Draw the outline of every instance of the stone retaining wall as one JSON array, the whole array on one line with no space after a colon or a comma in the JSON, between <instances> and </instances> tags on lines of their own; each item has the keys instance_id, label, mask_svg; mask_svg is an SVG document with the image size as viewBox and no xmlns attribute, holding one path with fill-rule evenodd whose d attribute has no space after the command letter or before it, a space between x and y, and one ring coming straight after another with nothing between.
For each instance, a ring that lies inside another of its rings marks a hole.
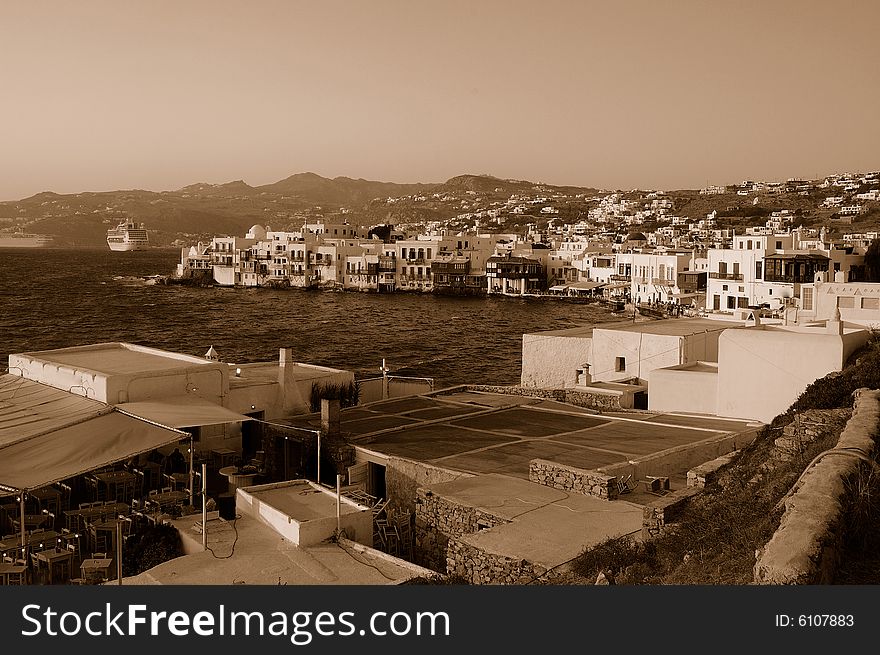
<instances>
[{"instance_id":1,"label":"stone retaining wall","mask_svg":"<svg viewBox=\"0 0 880 655\"><path fill-rule=\"evenodd\" d=\"M417 492L415 523L415 552L417 563L442 573L447 572L447 549L451 539L476 532L482 529L510 522L506 519L498 517L470 506L462 505L438 496L427 490L419 488Z\"/></svg>"},{"instance_id":2,"label":"stone retaining wall","mask_svg":"<svg viewBox=\"0 0 880 655\"><path fill-rule=\"evenodd\" d=\"M461 577L472 584L527 584L540 578L548 572L545 568L522 559L516 559L486 551L475 547L456 537L448 542L447 568L450 575Z\"/></svg>"},{"instance_id":3,"label":"stone retaining wall","mask_svg":"<svg viewBox=\"0 0 880 655\"><path fill-rule=\"evenodd\" d=\"M844 409L818 410L808 410L796 415L794 420L783 429L783 435L774 441L783 458L789 458L803 452L808 444L833 430L840 430L852 415L852 411L849 407Z\"/></svg>"},{"instance_id":4,"label":"stone retaining wall","mask_svg":"<svg viewBox=\"0 0 880 655\"><path fill-rule=\"evenodd\" d=\"M858 476L862 462L855 457L842 454L827 454L804 473L795 492L784 501L785 511L778 529L764 548L760 549L754 569L754 581L760 584L827 584L833 581L844 536L841 527L850 501L848 481ZM836 448L856 449L869 456L873 455L880 421L880 391L861 389L855 392L856 398L852 415L839 437Z\"/></svg>"},{"instance_id":5,"label":"stone retaining wall","mask_svg":"<svg viewBox=\"0 0 880 655\"><path fill-rule=\"evenodd\" d=\"M589 496L593 496L607 500L612 500L618 497L617 478L599 473L593 470L582 469L541 459L530 460L529 469L529 480L545 486Z\"/></svg>"}]
</instances>

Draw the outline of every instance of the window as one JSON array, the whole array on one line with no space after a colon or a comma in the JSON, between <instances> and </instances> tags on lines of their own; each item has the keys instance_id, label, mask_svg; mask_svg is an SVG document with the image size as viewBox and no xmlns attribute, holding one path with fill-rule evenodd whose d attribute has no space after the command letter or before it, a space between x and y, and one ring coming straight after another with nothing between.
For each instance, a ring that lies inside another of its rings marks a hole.
<instances>
[{"instance_id":1,"label":"window","mask_svg":"<svg viewBox=\"0 0 880 655\"><path fill-rule=\"evenodd\" d=\"M747 249L751 251L753 243L752 240L748 240L747 243Z\"/></svg>"},{"instance_id":2,"label":"window","mask_svg":"<svg viewBox=\"0 0 880 655\"><path fill-rule=\"evenodd\" d=\"M814 291L812 287L802 287L802 301L803 309L807 311L812 311L813 307L813 291Z\"/></svg>"},{"instance_id":3,"label":"window","mask_svg":"<svg viewBox=\"0 0 880 655\"><path fill-rule=\"evenodd\" d=\"M626 364L625 357L616 357L615 364L615 372L625 372L626 368Z\"/></svg>"},{"instance_id":4,"label":"window","mask_svg":"<svg viewBox=\"0 0 880 655\"><path fill-rule=\"evenodd\" d=\"M880 298L862 298L862 309L867 309L876 310L880 309Z\"/></svg>"},{"instance_id":5,"label":"window","mask_svg":"<svg viewBox=\"0 0 880 655\"><path fill-rule=\"evenodd\" d=\"M843 309L851 309L855 307L855 297L837 297L837 307Z\"/></svg>"},{"instance_id":6,"label":"window","mask_svg":"<svg viewBox=\"0 0 880 655\"><path fill-rule=\"evenodd\" d=\"M755 278L757 279L761 279L762 277L762 261L758 261L754 264L756 264L755 271Z\"/></svg>"},{"instance_id":7,"label":"window","mask_svg":"<svg viewBox=\"0 0 880 655\"><path fill-rule=\"evenodd\" d=\"M776 241L775 249L779 250L783 249L782 241Z\"/></svg>"},{"instance_id":8,"label":"window","mask_svg":"<svg viewBox=\"0 0 880 655\"><path fill-rule=\"evenodd\" d=\"M773 290L771 287L768 292L770 296L771 295L773 294Z\"/></svg>"},{"instance_id":9,"label":"window","mask_svg":"<svg viewBox=\"0 0 880 655\"><path fill-rule=\"evenodd\" d=\"M738 300L738 307L741 308L747 308L748 306L748 298L746 297L739 297Z\"/></svg>"},{"instance_id":10,"label":"window","mask_svg":"<svg viewBox=\"0 0 880 655\"><path fill-rule=\"evenodd\" d=\"M730 309L735 309L736 307L736 297L732 296L728 296L727 299L727 308Z\"/></svg>"}]
</instances>

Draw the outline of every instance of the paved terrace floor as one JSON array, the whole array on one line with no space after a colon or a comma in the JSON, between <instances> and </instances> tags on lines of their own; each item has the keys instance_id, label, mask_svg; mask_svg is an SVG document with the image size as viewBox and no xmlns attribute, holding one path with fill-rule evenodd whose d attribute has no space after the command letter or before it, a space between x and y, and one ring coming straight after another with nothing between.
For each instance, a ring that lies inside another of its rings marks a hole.
<instances>
[{"instance_id":1,"label":"paved terrace floor","mask_svg":"<svg viewBox=\"0 0 880 655\"><path fill-rule=\"evenodd\" d=\"M243 516L232 522L216 520L208 522L208 547L212 550L197 552L167 561L139 575L123 579L124 585L180 585L184 584L205 585L247 584L252 585L373 585L396 584L419 575L412 567L403 566L371 553L356 551L351 547L328 543L302 548L283 538L268 526L251 517ZM201 550L201 534L193 530L193 526L202 522L199 514L172 521L193 550Z\"/></svg>"},{"instance_id":2,"label":"paved terrace floor","mask_svg":"<svg viewBox=\"0 0 880 655\"><path fill-rule=\"evenodd\" d=\"M591 469L648 457L663 451L754 429L759 423L713 417L657 413L599 413L558 402L526 397L469 391L459 391L383 401L343 410L341 428L357 445L383 454L416 460L455 470L476 474L496 473L528 480L529 460L540 458L580 468ZM289 421L290 425L315 429L320 428L320 416L310 415Z\"/></svg>"}]
</instances>

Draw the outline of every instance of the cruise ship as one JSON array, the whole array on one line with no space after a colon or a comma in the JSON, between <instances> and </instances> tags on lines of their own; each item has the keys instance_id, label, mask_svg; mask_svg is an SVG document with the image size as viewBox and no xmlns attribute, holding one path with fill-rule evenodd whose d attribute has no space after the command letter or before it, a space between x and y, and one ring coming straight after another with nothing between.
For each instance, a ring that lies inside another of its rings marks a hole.
<instances>
[{"instance_id":1,"label":"cruise ship","mask_svg":"<svg viewBox=\"0 0 880 655\"><path fill-rule=\"evenodd\" d=\"M109 248L113 251L130 251L146 249L149 245L148 234L142 223L139 225L130 219L126 219L113 228L107 231L107 241Z\"/></svg>"},{"instance_id":2,"label":"cruise ship","mask_svg":"<svg viewBox=\"0 0 880 655\"><path fill-rule=\"evenodd\" d=\"M0 248L41 248L51 246L55 240L51 235L26 233L19 231L13 232L0 232Z\"/></svg>"}]
</instances>

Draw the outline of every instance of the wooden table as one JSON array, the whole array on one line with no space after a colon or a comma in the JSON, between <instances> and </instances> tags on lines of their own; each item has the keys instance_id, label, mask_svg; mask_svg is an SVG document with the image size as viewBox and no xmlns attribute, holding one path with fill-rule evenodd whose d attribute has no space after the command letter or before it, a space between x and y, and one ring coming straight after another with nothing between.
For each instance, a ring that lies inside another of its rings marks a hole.
<instances>
[{"instance_id":1,"label":"wooden table","mask_svg":"<svg viewBox=\"0 0 880 655\"><path fill-rule=\"evenodd\" d=\"M45 547L56 544L61 535L54 531L45 531L42 532L27 534L25 540L27 546L34 546L39 548L41 543ZM16 551L21 552L21 541L19 536L14 536L0 542L0 553L12 552Z\"/></svg>"},{"instance_id":2,"label":"wooden table","mask_svg":"<svg viewBox=\"0 0 880 655\"><path fill-rule=\"evenodd\" d=\"M218 448L211 451L214 460L215 468L220 469L234 464L234 460L237 454L234 450L227 448Z\"/></svg>"},{"instance_id":3,"label":"wooden table","mask_svg":"<svg viewBox=\"0 0 880 655\"><path fill-rule=\"evenodd\" d=\"M116 500L122 502L128 502L135 496L134 492L138 476L128 471L111 471L109 472L94 474L94 477L98 482L106 487L108 500Z\"/></svg>"},{"instance_id":4,"label":"wooden table","mask_svg":"<svg viewBox=\"0 0 880 655\"><path fill-rule=\"evenodd\" d=\"M56 576L56 569L60 567L67 572L66 578L62 581L67 582L70 578L70 571L72 564L73 556L73 552L66 550L62 550L53 549L38 552L34 554L35 558L40 562L45 562L48 570L48 584L53 584Z\"/></svg>"},{"instance_id":5,"label":"wooden table","mask_svg":"<svg viewBox=\"0 0 880 655\"><path fill-rule=\"evenodd\" d=\"M64 513L67 518L67 525L68 529L80 531L85 531L86 527L86 523L103 520L106 518L114 518L121 514L127 516L130 512L130 507L124 503L112 503L93 507L66 511Z\"/></svg>"},{"instance_id":6,"label":"wooden table","mask_svg":"<svg viewBox=\"0 0 880 655\"><path fill-rule=\"evenodd\" d=\"M24 518L25 528L27 530L32 530L40 527L46 523L50 518L49 514L25 514ZM12 521L13 525L13 531L20 531L21 527L21 518L20 515L18 517L14 517Z\"/></svg>"},{"instance_id":7,"label":"wooden table","mask_svg":"<svg viewBox=\"0 0 880 655\"><path fill-rule=\"evenodd\" d=\"M0 562L0 586L14 584L24 584L25 582L27 568L25 565Z\"/></svg>"},{"instance_id":8,"label":"wooden table","mask_svg":"<svg viewBox=\"0 0 880 655\"><path fill-rule=\"evenodd\" d=\"M165 509L184 502L188 499L189 495L186 491L171 491L157 494L153 494L147 497L147 502L157 505L160 509Z\"/></svg>"},{"instance_id":9,"label":"wooden table","mask_svg":"<svg viewBox=\"0 0 880 655\"><path fill-rule=\"evenodd\" d=\"M57 515L60 513L62 496L61 491L53 487L43 487L29 492L30 496L38 499L42 507L52 513Z\"/></svg>"},{"instance_id":10,"label":"wooden table","mask_svg":"<svg viewBox=\"0 0 880 655\"><path fill-rule=\"evenodd\" d=\"M92 558L84 560L81 564L82 577L88 581L94 581L99 578L106 580L109 579L109 571L112 564L113 560L109 558L105 558L97 559Z\"/></svg>"}]
</instances>

